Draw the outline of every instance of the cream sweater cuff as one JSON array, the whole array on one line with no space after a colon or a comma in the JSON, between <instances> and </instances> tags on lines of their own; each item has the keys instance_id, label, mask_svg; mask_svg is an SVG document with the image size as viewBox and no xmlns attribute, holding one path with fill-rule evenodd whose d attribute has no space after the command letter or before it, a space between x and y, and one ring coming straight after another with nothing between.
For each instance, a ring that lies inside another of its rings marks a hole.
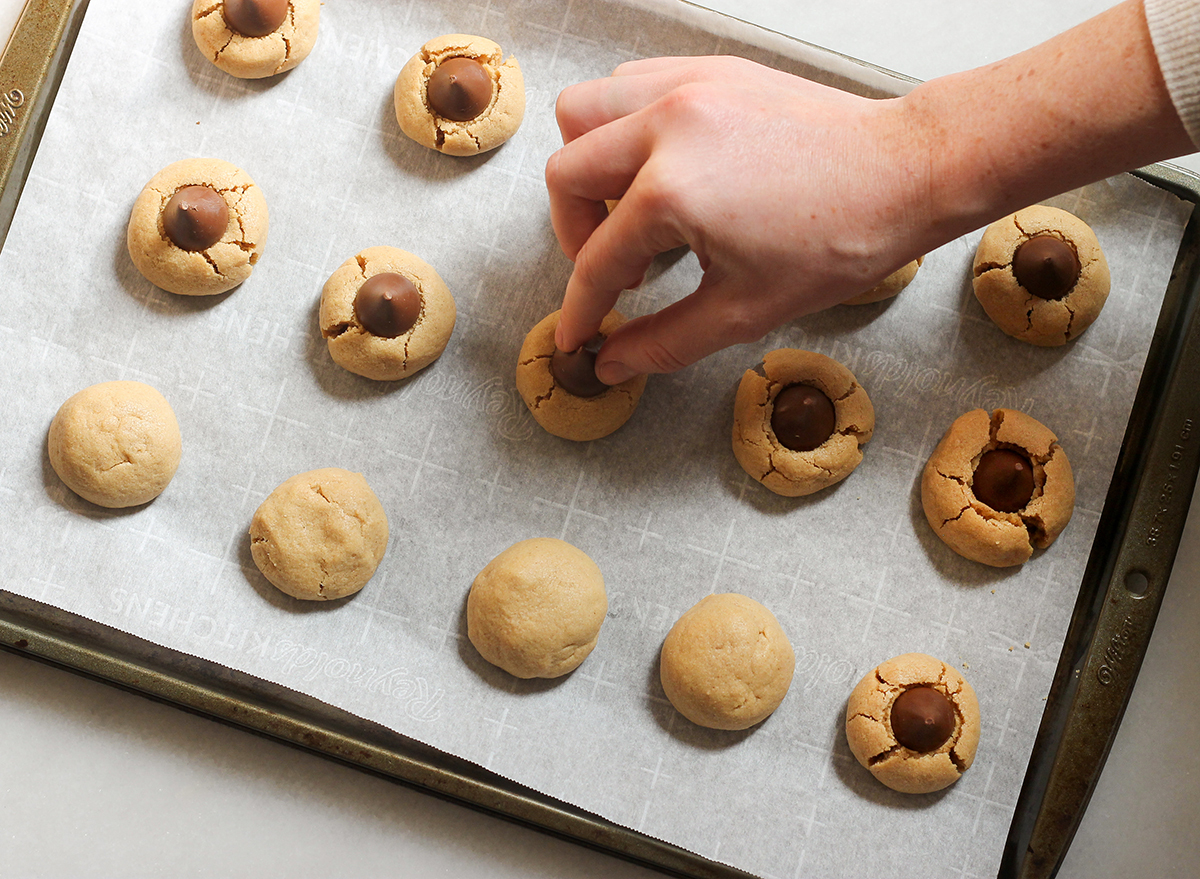
<instances>
[{"instance_id":1,"label":"cream sweater cuff","mask_svg":"<svg viewBox=\"0 0 1200 879\"><path fill-rule=\"evenodd\" d=\"M1193 143L1200 147L1200 0L1144 0L1144 8L1151 38L1170 97Z\"/></svg>"}]
</instances>

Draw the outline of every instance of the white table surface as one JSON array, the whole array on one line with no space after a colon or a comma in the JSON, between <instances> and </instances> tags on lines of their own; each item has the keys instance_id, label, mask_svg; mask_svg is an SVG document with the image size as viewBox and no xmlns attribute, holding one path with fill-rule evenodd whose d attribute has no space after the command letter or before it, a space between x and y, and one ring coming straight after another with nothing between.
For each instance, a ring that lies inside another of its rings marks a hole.
<instances>
[{"instance_id":1,"label":"white table surface","mask_svg":"<svg viewBox=\"0 0 1200 879\"><path fill-rule=\"evenodd\" d=\"M606 877L634 879L658 874L418 793L354 770L0 650L0 877L225 876L269 877L370 876ZM1200 510L1194 507L1155 635L1126 717L1100 784L1060 875L1066 879L1114 879L1127 876L1196 877L1200 861L1200 750L1192 739L1200 721ZM707 6L922 79L984 63L1031 45L1111 5L1103 0L1012 0L1003 4L956 3L943 0L839 0L835 3L794 0L704 0ZM10 33L24 0L0 0L0 36ZM1194 156L1180 163L1200 169Z\"/></svg>"}]
</instances>

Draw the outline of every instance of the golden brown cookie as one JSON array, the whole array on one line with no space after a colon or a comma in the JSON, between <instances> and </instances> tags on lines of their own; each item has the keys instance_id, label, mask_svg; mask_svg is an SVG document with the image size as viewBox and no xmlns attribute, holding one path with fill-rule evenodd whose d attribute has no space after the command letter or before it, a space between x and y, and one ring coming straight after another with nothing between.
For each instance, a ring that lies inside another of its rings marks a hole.
<instances>
[{"instance_id":1,"label":"golden brown cookie","mask_svg":"<svg viewBox=\"0 0 1200 879\"><path fill-rule=\"evenodd\" d=\"M977 299L993 322L1010 336L1040 346L1059 346L1079 336L1100 314L1110 291L1110 275L1108 264L1092 229L1076 216L1056 208L1039 205L1023 209L990 225L981 239L974 258L973 287Z\"/></svg>"},{"instance_id":2,"label":"golden brown cookie","mask_svg":"<svg viewBox=\"0 0 1200 879\"><path fill-rule=\"evenodd\" d=\"M113 381L93 385L78 392L64 402L51 422L48 437L48 454L52 467L68 488L90 502L109 508L123 508L146 503L158 496L173 478L181 458L181 433L171 406L159 392L148 385L134 381Z\"/></svg>"},{"instance_id":3,"label":"golden brown cookie","mask_svg":"<svg viewBox=\"0 0 1200 879\"><path fill-rule=\"evenodd\" d=\"M265 78L296 67L311 51L317 39L321 0L194 0L191 16L193 37L200 53L222 71L243 79Z\"/></svg>"},{"instance_id":4,"label":"golden brown cookie","mask_svg":"<svg viewBox=\"0 0 1200 879\"><path fill-rule=\"evenodd\" d=\"M765 355L762 366L744 373L735 398L732 439L733 453L745 471L773 492L790 497L808 495L845 479L862 460L861 446L871 439L874 427L874 412L870 399L851 372L841 364L821 354L795 349L778 349Z\"/></svg>"},{"instance_id":5,"label":"golden brown cookie","mask_svg":"<svg viewBox=\"0 0 1200 879\"><path fill-rule=\"evenodd\" d=\"M580 396L565 389L552 370L552 362L555 356L555 332L561 312L556 311L547 316L531 329L525 339L519 354L516 376L517 389L535 420L548 432L559 437L576 441L587 441L604 437L621 427L634 413L646 384L647 376L639 375L613 386L604 388L593 396ZM605 338L627 321L619 312L612 311L604 319L598 333Z\"/></svg>"},{"instance_id":6,"label":"golden brown cookie","mask_svg":"<svg viewBox=\"0 0 1200 879\"><path fill-rule=\"evenodd\" d=\"M318 322L333 360L347 370L371 379L390 381L408 377L439 358L450 339L456 320L455 300L442 279L432 267L411 253L389 246L369 247L343 263L323 285Z\"/></svg>"},{"instance_id":7,"label":"golden brown cookie","mask_svg":"<svg viewBox=\"0 0 1200 879\"><path fill-rule=\"evenodd\" d=\"M1073 511L1075 491L1071 466L1055 435L1037 420L1016 410L998 409L990 414L979 408L965 413L953 422L926 464L921 481L922 503L929 525L948 546L964 557L996 567L1020 565L1031 557L1034 548L1044 549L1051 545L1068 523Z\"/></svg>"},{"instance_id":8,"label":"golden brown cookie","mask_svg":"<svg viewBox=\"0 0 1200 879\"><path fill-rule=\"evenodd\" d=\"M888 788L905 793L931 793L953 784L973 763L980 735L979 705L973 689L954 668L926 654L910 653L887 660L863 677L849 697L846 713L846 733L849 746L857 761Z\"/></svg>"},{"instance_id":9,"label":"golden brown cookie","mask_svg":"<svg viewBox=\"0 0 1200 879\"><path fill-rule=\"evenodd\" d=\"M255 511L250 527L251 553L257 567L272 584L292 597L307 600L333 600L356 593L370 580L386 551L389 530L386 512L362 475L339 468L325 468L298 474L282 482Z\"/></svg>"},{"instance_id":10,"label":"golden brown cookie","mask_svg":"<svg viewBox=\"0 0 1200 879\"><path fill-rule=\"evenodd\" d=\"M902 267L888 276L876 286L865 292L845 300L843 304L855 305L870 304L885 300L894 297L912 281L923 262L924 255Z\"/></svg>"},{"instance_id":11,"label":"golden brown cookie","mask_svg":"<svg viewBox=\"0 0 1200 879\"><path fill-rule=\"evenodd\" d=\"M789 640L773 614L761 604L745 596L731 593L707 596L682 615L665 638L660 655L660 679L666 695L674 707L693 723L713 729L744 730L766 719L780 705L789 688L794 673L795 657Z\"/></svg>"},{"instance_id":12,"label":"golden brown cookie","mask_svg":"<svg viewBox=\"0 0 1200 879\"><path fill-rule=\"evenodd\" d=\"M467 601L468 637L485 660L520 678L556 678L577 668L595 647L608 606L602 573L590 557L570 544L554 538L536 538L518 542L499 554L482 569L473 582Z\"/></svg>"},{"instance_id":13,"label":"golden brown cookie","mask_svg":"<svg viewBox=\"0 0 1200 879\"><path fill-rule=\"evenodd\" d=\"M462 34L450 34L429 40L402 68L394 87L394 108L401 130L414 141L437 151L458 156L474 155L496 148L514 135L524 118L525 94L522 72L515 58L504 59L500 46L487 38Z\"/></svg>"},{"instance_id":14,"label":"golden brown cookie","mask_svg":"<svg viewBox=\"0 0 1200 879\"><path fill-rule=\"evenodd\" d=\"M243 170L225 161L208 158L181 160L165 167L150 179L134 203L127 230L128 251L135 266L152 283L170 292L185 295L214 295L234 288L249 277L266 244L269 222L267 207L262 191Z\"/></svg>"}]
</instances>

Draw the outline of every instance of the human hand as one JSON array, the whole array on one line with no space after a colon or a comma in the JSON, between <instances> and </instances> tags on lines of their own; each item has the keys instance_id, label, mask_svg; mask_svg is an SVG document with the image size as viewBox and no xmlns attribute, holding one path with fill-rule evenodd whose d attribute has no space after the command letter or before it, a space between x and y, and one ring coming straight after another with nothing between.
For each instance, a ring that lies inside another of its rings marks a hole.
<instances>
[{"instance_id":1,"label":"human hand","mask_svg":"<svg viewBox=\"0 0 1200 879\"><path fill-rule=\"evenodd\" d=\"M654 58L620 65L612 77L571 86L559 96L557 115L565 146L551 157L546 170L553 226L565 254L576 262L565 295L555 343L563 350L575 350L590 338L623 290L637 286L656 255L685 244L697 255L704 276L694 293L652 315L634 319L612 335L597 357L597 375L611 385L640 373L674 371L730 344L755 341L782 323L862 292L923 251L925 160L910 148L911 137L895 102L864 99L737 58ZM620 198L610 215L604 202Z\"/></svg>"}]
</instances>

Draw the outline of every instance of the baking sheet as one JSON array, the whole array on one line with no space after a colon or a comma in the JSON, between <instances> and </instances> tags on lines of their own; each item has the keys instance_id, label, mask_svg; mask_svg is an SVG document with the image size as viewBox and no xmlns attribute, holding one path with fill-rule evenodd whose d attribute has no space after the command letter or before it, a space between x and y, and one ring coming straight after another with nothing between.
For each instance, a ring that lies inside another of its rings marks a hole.
<instances>
[{"instance_id":1,"label":"baking sheet","mask_svg":"<svg viewBox=\"0 0 1200 879\"><path fill-rule=\"evenodd\" d=\"M483 8L345 2L324 10L318 49L297 71L265 84L232 81L197 56L181 10L93 1L0 263L10 306L4 325L4 384L15 411L5 423L3 587L306 692L626 825L766 876L994 873L1188 206L1131 178L1118 178L1055 201L1093 223L1111 260L1115 292L1101 320L1068 350L1036 351L996 333L970 296L968 266L976 235L931 254L912 289L891 305L838 310L785 327L757 346L739 346L676 376L653 379L636 418L613 438L580 447L543 435L523 411L511 379L523 333L556 304L569 268L550 235L540 169L557 142L552 101L565 83L604 74L627 56L732 50L794 69L794 63L640 10L611 4L493 3ZM985 571L950 554L925 527L914 477L948 421L974 405L1023 407L1059 432L1076 468L1080 492L1075 520L1056 546L1017 572ZM846 361L873 396L880 425L861 469L842 486L804 501L775 498L743 475L728 450L729 412L739 372L780 344L819 350ZM463 638L462 601L477 569L514 539L561 535L596 557L610 586L610 616L596 652L573 676L555 683L520 683L484 665ZM123 227L136 192L157 168L184 155L216 155L244 166L264 188L272 211L271 241L252 279L232 294L197 303L146 285L124 255ZM856 678L885 657L914 649L960 664L980 695L985 726L977 765L948 793L906 799L880 788L852 761L839 731L845 697ZM298 471L329 464L364 471L389 511L393 535L387 559L363 594L331 606L303 607L270 588L250 565L244 530L256 504L280 481ZM759 729L738 735L699 730L673 715L656 682L656 650L673 618L709 591L743 591L773 608L797 646L798 674L784 706ZM328 360L314 323L322 281L346 257L377 242L403 246L435 264L459 299L460 324L443 360L403 386L383 386L343 373ZM120 514L91 507L64 490L44 461L45 428L59 403L81 386L115 377L148 380L172 400L185 435L185 459L168 493L146 508ZM401 64L427 37L450 31L486 32L523 61L530 109L519 136L493 155L459 162L406 142L390 117L390 84ZM699 277L692 258L675 254L623 308L630 315L652 310L691 288ZM129 70L119 79L103 74L119 50Z\"/></svg>"}]
</instances>

